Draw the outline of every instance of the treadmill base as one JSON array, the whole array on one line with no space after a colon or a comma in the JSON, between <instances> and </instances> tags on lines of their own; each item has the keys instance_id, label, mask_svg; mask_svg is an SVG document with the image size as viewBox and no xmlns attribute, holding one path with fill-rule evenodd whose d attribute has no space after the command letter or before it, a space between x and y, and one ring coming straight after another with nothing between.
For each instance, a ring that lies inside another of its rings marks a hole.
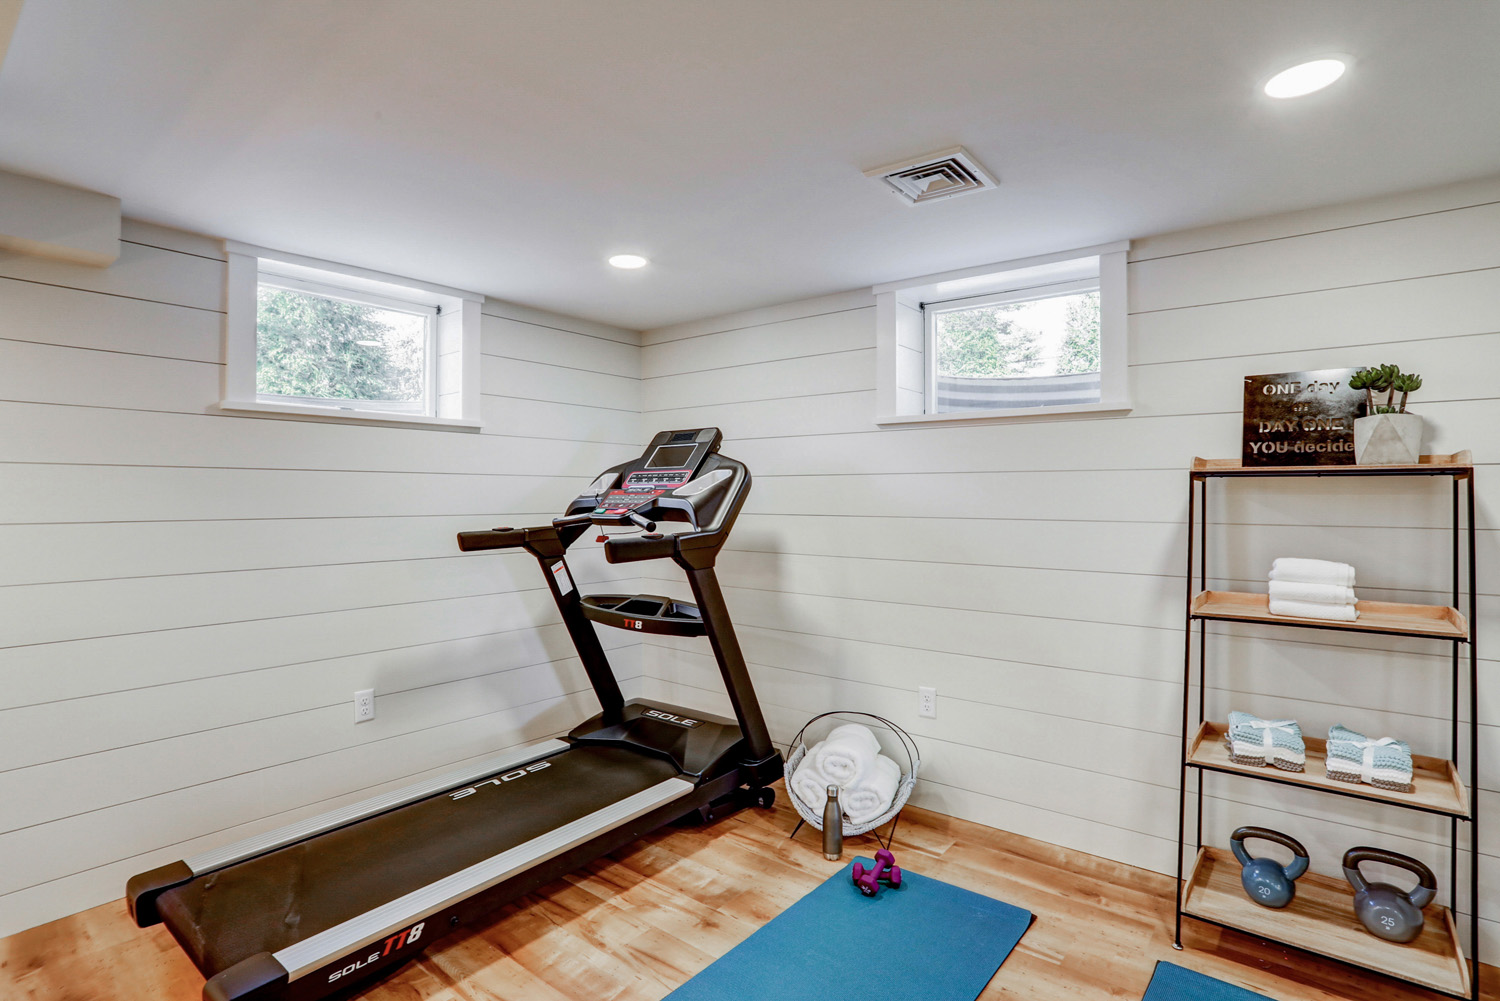
<instances>
[{"instance_id":1,"label":"treadmill base","mask_svg":"<svg viewBox=\"0 0 1500 1001\"><path fill-rule=\"evenodd\" d=\"M781 774L774 760L768 770L759 765L746 766L706 782L681 797L461 901L423 917L406 930L420 926L420 934L386 950L384 941L358 948L294 980L269 953L259 953L215 975L205 984L204 997L209 1001L307 1001L349 994L388 974L455 929L477 920L558 878L635 841L657 829L680 822L692 824L715 822L749 806L768 805L775 793L763 785ZM772 778L761 777L766 770Z\"/></svg>"}]
</instances>

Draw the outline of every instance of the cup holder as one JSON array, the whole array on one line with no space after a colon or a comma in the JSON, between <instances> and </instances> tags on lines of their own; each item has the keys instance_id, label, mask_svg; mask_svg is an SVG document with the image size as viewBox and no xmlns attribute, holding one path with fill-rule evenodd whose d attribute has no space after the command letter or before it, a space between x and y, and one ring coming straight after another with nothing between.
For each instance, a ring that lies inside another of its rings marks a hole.
<instances>
[{"instance_id":1,"label":"cup holder","mask_svg":"<svg viewBox=\"0 0 1500 1001\"><path fill-rule=\"evenodd\" d=\"M601 594L582 596L581 602L584 615L594 622L631 631L684 636L703 636L705 631L700 612L696 605L657 595L633 594Z\"/></svg>"}]
</instances>

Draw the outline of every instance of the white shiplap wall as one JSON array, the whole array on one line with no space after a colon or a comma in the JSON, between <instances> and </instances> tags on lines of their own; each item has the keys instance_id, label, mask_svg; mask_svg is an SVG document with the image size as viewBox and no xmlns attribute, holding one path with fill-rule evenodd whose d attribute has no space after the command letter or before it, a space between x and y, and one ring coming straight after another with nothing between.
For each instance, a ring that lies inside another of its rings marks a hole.
<instances>
[{"instance_id":1,"label":"white shiplap wall","mask_svg":"<svg viewBox=\"0 0 1500 1001\"><path fill-rule=\"evenodd\" d=\"M874 306L868 294L852 293L647 332L642 356L647 427L722 426L726 452L749 463L756 481L720 575L776 737L784 742L809 715L837 706L886 714L916 734L925 758L916 804L1162 872L1174 869L1188 463L1195 456L1237 456L1243 375L1396 361L1427 379L1412 408L1429 419L1428 451L1472 449L1479 464L1482 655L1482 912L1488 959L1500 941L1500 678L1500 550L1493 515L1500 486L1500 179L1137 241L1129 265L1132 413L1125 417L881 430L875 427ZM1272 557L1295 554L1355 562L1363 597L1446 603L1448 486L1434 481L1216 483L1211 504L1213 567L1243 590L1260 586ZM1336 722L1409 739L1421 753L1446 753L1449 664L1441 649L1421 642L1218 626L1211 637L1210 715L1236 708L1296 718L1314 735ZM1241 779L1210 784L1209 838L1221 843L1233 825L1253 822L1290 832L1308 844L1319 870L1335 873L1344 848L1369 842L1421 856L1446 874L1445 822ZM708 711L725 709L711 659L690 641L646 637L647 692ZM916 718L916 686L938 688L938 719Z\"/></svg>"},{"instance_id":2,"label":"white shiplap wall","mask_svg":"<svg viewBox=\"0 0 1500 1001\"><path fill-rule=\"evenodd\" d=\"M104 270L0 254L0 936L120 896L129 875L506 747L564 731L598 708L533 559L523 554L458 555L454 532L551 516L601 469L638 452L641 400L638 334L491 301L482 310L484 434L225 416L215 411L220 389L225 265L220 242L139 224L127 224L120 261ZM627 691L639 686L640 650L637 639L606 631ZM581 583L621 579L589 543L573 565ZM353 726L352 692L376 688L377 720Z\"/></svg>"}]
</instances>

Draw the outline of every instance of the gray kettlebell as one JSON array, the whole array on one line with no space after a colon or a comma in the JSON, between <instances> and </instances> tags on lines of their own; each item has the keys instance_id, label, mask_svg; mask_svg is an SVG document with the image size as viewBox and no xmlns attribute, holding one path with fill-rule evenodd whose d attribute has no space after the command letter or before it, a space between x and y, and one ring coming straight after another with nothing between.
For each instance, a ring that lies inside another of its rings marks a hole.
<instances>
[{"instance_id":1,"label":"gray kettlebell","mask_svg":"<svg viewBox=\"0 0 1500 1001\"><path fill-rule=\"evenodd\" d=\"M1346 878L1355 891L1354 910L1357 917L1366 929L1377 937L1399 943L1408 943L1417 938L1424 924L1422 909L1434 899L1438 888L1435 876L1427 866L1416 859L1390 851L1368 847L1355 847L1346 852L1342 864ZM1418 877L1418 886L1408 893L1388 883L1367 883L1357 868L1364 862L1379 862L1405 869Z\"/></svg>"},{"instance_id":2,"label":"gray kettlebell","mask_svg":"<svg viewBox=\"0 0 1500 1001\"><path fill-rule=\"evenodd\" d=\"M1299 842L1287 835L1265 828L1247 826L1236 829L1231 835L1230 848L1242 866L1241 879L1244 890L1252 901L1270 908L1285 908L1295 897L1295 881L1307 871L1310 859L1306 850ZM1273 842L1292 851L1295 856L1286 867L1270 858L1252 858L1244 846L1244 840L1254 838Z\"/></svg>"}]
</instances>

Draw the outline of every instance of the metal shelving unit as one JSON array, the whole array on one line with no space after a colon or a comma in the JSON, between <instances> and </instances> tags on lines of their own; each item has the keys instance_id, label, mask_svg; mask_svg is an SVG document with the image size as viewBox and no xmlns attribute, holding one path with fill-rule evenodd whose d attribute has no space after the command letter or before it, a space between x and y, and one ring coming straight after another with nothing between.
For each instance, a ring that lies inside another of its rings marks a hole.
<instances>
[{"instance_id":1,"label":"metal shelving unit","mask_svg":"<svg viewBox=\"0 0 1500 1001\"><path fill-rule=\"evenodd\" d=\"M1237 460L1195 460L1190 470L1181 765L1179 795L1178 886L1174 947L1181 949L1184 916L1244 932L1372 970L1464 1001L1478 1001L1478 833L1473 791L1478 789L1478 695L1473 463L1469 452L1423 457L1417 465L1245 467ZM1315 770L1324 752L1323 741L1307 738L1308 770L1302 774L1236 765L1221 748L1223 725L1205 719L1208 622L1227 621L1420 638L1450 644L1452 668L1451 739L1449 758L1415 757L1414 793L1406 794L1327 780ZM1452 480L1451 556L1452 606L1433 606L1359 601L1360 618L1352 622L1281 617L1269 613L1265 594L1211 591L1207 587L1208 482L1216 478L1443 476ZM1237 865L1227 851L1203 845L1204 784L1207 774L1229 774L1443 816L1449 818L1449 907L1429 906L1423 936L1409 945L1390 944L1366 933L1352 918L1352 891L1336 880L1310 875L1298 883L1303 889L1288 908L1272 912L1250 901L1239 888ZM1459 823L1469 824L1469 956L1465 955L1457 929L1459 834ZM1196 775L1196 855L1187 872L1189 774ZM1467 770L1460 766L1460 699L1466 686L1469 710ZM1196 631L1198 686L1196 723L1191 699Z\"/></svg>"}]
</instances>

